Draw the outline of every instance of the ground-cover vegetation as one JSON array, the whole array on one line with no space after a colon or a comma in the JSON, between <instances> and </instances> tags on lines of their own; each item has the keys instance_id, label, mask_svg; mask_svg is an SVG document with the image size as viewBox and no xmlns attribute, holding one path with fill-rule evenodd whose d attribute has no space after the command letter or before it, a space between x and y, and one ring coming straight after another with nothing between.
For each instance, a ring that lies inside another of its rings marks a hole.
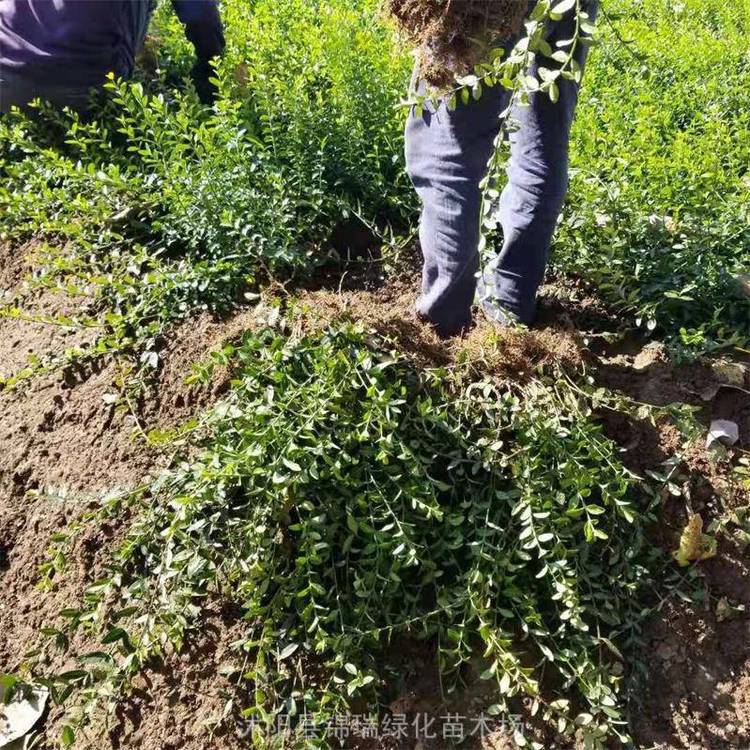
<instances>
[{"instance_id":1,"label":"ground-cover vegetation","mask_svg":"<svg viewBox=\"0 0 750 750\"><path fill-rule=\"evenodd\" d=\"M588 75L574 143L572 192L554 257L557 268L591 280L603 295L637 319L644 328L658 326L671 336L676 348L699 350L722 344L744 344L750 329L750 300L742 294L736 277L747 272L750 253L749 121L745 80L749 64L745 42L750 22L746 2L625 2L605 3L600 28L608 42L602 45ZM611 35L615 32L626 43L618 43Z\"/></svg>"},{"instance_id":2,"label":"ground-cover vegetation","mask_svg":"<svg viewBox=\"0 0 750 750\"><path fill-rule=\"evenodd\" d=\"M226 8L229 50L218 75L223 96L211 114L199 106L192 95L175 94L165 83L187 60L181 36L167 17L157 26L164 77L144 75L146 85L111 82L110 100L91 122L53 112L36 123L8 118L2 122L2 232L5 239L32 235L53 240L56 249L40 260L35 285L74 289L90 299L89 315L101 317L108 331L106 350L137 345L149 347L168 322L200 308L225 309L255 278L306 271L325 261L334 229L361 212L365 222L403 224L413 213L414 200L401 166L401 116L395 109L407 71L388 31L379 23L374 4L329 3L321 10L315 2L255 3L251 15L242 3Z\"/></svg>"},{"instance_id":3,"label":"ground-cover vegetation","mask_svg":"<svg viewBox=\"0 0 750 750\"><path fill-rule=\"evenodd\" d=\"M200 635L207 606L219 600L240 613L231 715L264 726L279 716L311 714L320 727L358 703L385 708L388 646L402 636L434 643L446 693L478 665L494 696L483 709L501 715L521 705L552 724L566 743L576 731L590 746L628 736L628 699L644 670L637 657L644 620L683 574L646 536L670 497L685 498L692 514L695 492L674 482L680 462L636 472L602 424L602 413L621 413L652 425L677 413L634 404L593 385L590 372L527 368L503 379L489 373L481 354L466 352L449 368L421 370L392 343L345 324L311 334L282 304L268 313L276 328L256 330L214 356L214 365L232 370L228 396L172 431L150 431L136 414L149 382L135 368L155 374L176 321L278 294L287 302L295 281L333 263L332 236L353 223L379 231L386 253L406 244L382 238L414 231L416 203L402 167L402 100L412 63L374 0L224 1L228 52L215 71L220 95L213 109L203 108L181 81L190 68L190 49L167 2L160 7L136 83L110 82L107 99L92 121L49 111L35 119L13 116L0 120L0 239L11 244L35 237L31 274L0 299L1 317L94 332L54 359L35 359L0 382L1 396L62 364L97 358L118 363L117 383L103 397L134 418L139 439L177 459L157 478L140 476L135 490L111 497L70 531L58 531L44 582L51 592L65 580L77 538L98 524L115 522L123 537L80 602L68 602L43 632L50 641L14 663L22 680L44 681L69 715L62 724L61 744L82 743L135 692L135 679ZM555 271L590 286L629 323L663 339L679 355L748 349L750 302L737 284L750 255L746 38L750 22L740 1L607 0L600 24L601 45L593 52L575 133L571 193L554 254ZM38 314L27 306L47 292L76 299L77 312ZM745 514L733 507L711 531L741 528ZM211 365L191 376L195 385L212 378ZM678 427L696 429L683 412Z\"/></svg>"},{"instance_id":4,"label":"ground-cover vegetation","mask_svg":"<svg viewBox=\"0 0 750 750\"><path fill-rule=\"evenodd\" d=\"M645 593L655 586L667 558L644 543L644 526L654 520L659 494L641 489L592 415L606 396L577 388L559 371L553 379L515 386L468 376L470 369L417 371L408 360L349 326L297 338L269 330L251 334L213 360L236 362L231 395L176 439L183 457L149 486L103 505L102 515L129 513L132 525L102 578L90 585L82 608L65 608L65 631L52 631L55 643L85 628L109 651L81 659L77 670L46 681L63 698L76 685L68 734L85 719L101 721L101 706L127 693L130 679L153 660L181 647L202 625L203 603L213 597L242 608L246 622L238 644L244 695L253 696L243 710L257 728L259 744L282 715L290 717L293 736L309 714L323 738L338 714L343 716L363 693L373 707L384 688L382 658L388 643L400 636L434 640L449 694L481 653L483 678L496 684L489 715L508 713L514 697L528 695L561 735L581 729L593 748L610 736L627 736L623 655L637 647L648 608ZM48 573L51 583L65 574L65 551L73 539L63 534ZM210 377L211 365L196 377Z\"/></svg>"}]
</instances>

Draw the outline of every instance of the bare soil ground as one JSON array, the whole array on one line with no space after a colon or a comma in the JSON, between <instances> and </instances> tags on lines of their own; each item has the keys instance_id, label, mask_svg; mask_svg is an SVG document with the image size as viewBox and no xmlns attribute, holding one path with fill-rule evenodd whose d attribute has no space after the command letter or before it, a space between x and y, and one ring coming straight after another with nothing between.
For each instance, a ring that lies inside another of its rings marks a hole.
<instances>
[{"instance_id":1,"label":"bare soil ground","mask_svg":"<svg viewBox=\"0 0 750 750\"><path fill-rule=\"evenodd\" d=\"M129 520L122 517L84 534L73 547L69 572L48 592L36 587L50 537L91 506L91 500L102 493L136 486L168 460L149 446L144 433L155 427L175 427L219 398L227 389L230 373L219 370L208 387L185 386L191 365L258 324L264 305L220 320L204 315L176 327L164 340L158 373L139 401L129 409L104 397L118 391L119 366L112 362L79 368L62 366L0 391L0 671L13 671L39 643L39 631L63 605L75 603L98 574ZM441 341L412 311L417 276L410 264L385 280L374 268L326 275L294 293L295 325L310 330L347 317L393 339L398 347L424 365L469 362L504 379L525 379L554 362L575 371L585 366L600 383L649 404L690 403L700 408L700 419L732 418L740 424L742 448L750 448L750 376L746 365L672 367L662 350L628 335L604 336L619 331L617 319L583 289L569 283L554 283L545 288L540 323L536 330L499 332L481 321L464 339ZM633 710L633 727L641 747L663 750L717 750L750 746L750 564L740 541L724 541L716 558L700 565L710 595L700 607L677 600L665 601L648 628L644 660L650 672ZM200 750L239 747L241 738L222 720L235 689L219 672L241 630L240 613L217 606L208 613L202 635L184 655L173 655L140 680L135 691L91 740L101 748ZM750 501L732 482L730 462L709 456L699 439L685 449L676 427L608 412L601 415L606 432L623 447L626 464L637 473L656 469L679 450L685 457L677 471L690 483L693 507L707 522ZM5 378L23 368L29 350L41 357L58 357L68 346L85 344L87 334L55 328L43 323L0 318L0 367ZM402 649L391 709L407 712L444 709L427 647ZM0 248L0 293L9 299L23 283L25 248ZM681 500L669 499L653 540L674 550L687 515ZM37 312L58 311L72 302L31 297L25 301ZM484 747L513 747L502 732L484 741ZM46 722L53 735L60 716L53 708ZM545 737L546 747L567 747L554 737Z\"/></svg>"}]
</instances>

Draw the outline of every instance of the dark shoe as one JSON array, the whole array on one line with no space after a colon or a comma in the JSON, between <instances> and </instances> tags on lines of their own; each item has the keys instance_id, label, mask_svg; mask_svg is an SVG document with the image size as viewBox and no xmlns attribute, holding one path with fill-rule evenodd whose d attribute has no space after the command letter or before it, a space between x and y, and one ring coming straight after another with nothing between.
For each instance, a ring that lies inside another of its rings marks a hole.
<instances>
[{"instance_id":1,"label":"dark shoe","mask_svg":"<svg viewBox=\"0 0 750 750\"><path fill-rule=\"evenodd\" d=\"M470 319L464 322L458 323L440 323L432 320L422 313L417 312L417 318L422 322L431 326L439 338L444 339L448 339L465 334L471 327L472 323Z\"/></svg>"}]
</instances>

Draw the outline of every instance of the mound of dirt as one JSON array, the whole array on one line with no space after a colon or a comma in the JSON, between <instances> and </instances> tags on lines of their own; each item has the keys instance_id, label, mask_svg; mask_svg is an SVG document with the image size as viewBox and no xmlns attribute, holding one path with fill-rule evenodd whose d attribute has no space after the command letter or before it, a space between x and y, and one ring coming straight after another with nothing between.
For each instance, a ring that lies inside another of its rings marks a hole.
<instances>
[{"instance_id":1,"label":"mound of dirt","mask_svg":"<svg viewBox=\"0 0 750 750\"><path fill-rule=\"evenodd\" d=\"M387 0L386 7L409 39L418 47L422 76L435 86L446 86L454 80L471 72L476 64L484 60L491 45L499 40L510 39L518 33L529 5L528 0Z\"/></svg>"},{"instance_id":2,"label":"mound of dirt","mask_svg":"<svg viewBox=\"0 0 750 750\"><path fill-rule=\"evenodd\" d=\"M175 427L219 399L228 390L231 373L229 367L221 366L215 370L208 385L188 385L185 380L192 374L194 365L203 364L210 353L219 350L238 339L247 331L256 329L259 324L255 310L243 310L224 319L205 313L194 319L177 326L164 336L164 346L159 355L161 361L157 381L150 386L143 400L143 409L147 422L161 428Z\"/></svg>"},{"instance_id":3,"label":"mound of dirt","mask_svg":"<svg viewBox=\"0 0 750 750\"><path fill-rule=\"evenodd\" d=\"M26 660L26 654L49 642L40 629L61 624L59 611L83 601L86 588L100 577L128 526L128 514L85 528L68 553L67 566L48 589L39 589L41 563L48 561L51 538L95 506L103 494L140 485L170 460L150 447L144 435L153 427L172 428L211 404L226 390L229 371L218 367L208 384L198 387L184 384L192 366L253 326L253 312L245 311L222 321L206 315L177 326L166 335L159 356L159 368L137 403L125 405L119 387L122 376L119 362L102 360L79 366L68 365L30 377L0 392L0 539L0 672L15 672ZM203 750L209 737L212 747L222 750L238 746L237 736L222 740L221 721L233 686L217 676L217 668L238 636L239 615L209 609L201 636L185 655L170 657L165 664L156 667L120 708L115 717L97 722L89 738L104 747ZM52 361L80 339L60 327L13 319L0 321L0 352L7 363L13 360L12 372L25 365L27 350ZM4 274L6 299L21 299L38 315L55 315L74 302L55 295L26 295L20 287L26 266L19 260L16 272ZM51 674L76 667L67 654L48 648L43 658ZM63 723L63 710L52 706L44 723L47 738L58 736ZM100 650L101 645L80 632L73 640L71 652L84 653ZM24 351L14 361L12 355L16 349Z\"/></svg>"},{"instance_id":4,"label":"mound of dirt","mask_svg":"<svg viewBox=\"0 0 750 750\"><path fill-rule=\"evenodd\" d=\"M40 489L106 490L114 486L130 486L139 482L153 461L147 446L138 438L135 419L105 399L115 392L116 367L109 365L101 369L92 367L81 373L54 373L31 381L22 389L0 393L0 409L3 413L0 442L5 447L0 453L0 491L7 497L19 497L29 490Z\"/></svg>"},{"instance_id":5,"label":"mound of dirt","mask_svg":"<svg viewBox=\"0 0 750 750\"><path fill-rule=\"evenodd\" d=\"M712 419L727 419L738 423L740 440L739 445L744 448L750 447L750 366L741 362L718 361L711 363L700 362L675 366L671 363L663 347L658 345L649 345L633 354L618 354L614 356L599 358L596 363L596 377L599 382L611 389L622 391L635 400L658 406L673 404L689 404L699 408L701 418L707 427Z\"/></svg>"},{"instance_id":6,"label":"mound of dirt","mask_svg":"<svg viewBox=\"0 0 750 750\"><path fill-rule=\"evenodd\" d=\"M67 365L23 379L11 388L0 389L0 412L4 415L0 424L0 497L22 497L29 489L98 492L140 484L148 473L159 468L161 457L149 447L146 435L150 428L173 428L216 400L226 391L229 375L226 368L218 368L209 384L189 387L184 381L192 372L191 366L253 326L252 312L245 312L220 321L207 314L175 327L165 335L156 376L149 381L137 403L126 403L121 392L122 371L119 362L94 360L81 365ZM70 346L81 346L93 341L93 330L67 332L59 327L13 319L0 319L0 362L11 363L10 375L26 366L26 349L47 361L57 361ZM43 294L24 301L40 314L53 315L72 302L60 296ZM13 356L17 349L24 355Z\"/></svg>"},{"instance_id":7,"label":"mound of dirt","mask_svg":"<svg viewBox=\"0 0 750 750\"><path fill-rule=\"evenodd\" d=\"M432 327L417 316L414 305L419 293L417 269L408 268L402 274L390 279L387 283L373 284L363 290L357 283L348 288L339 283L325 284L319 287L300 291L292 303L298 311L298 325L307 331L323 328L338 320L350 320L393 342L397 348L423 367L435 367L462 364L472 366L477 372L496 375L504 379L521 382L555 365L574 371L581 366L585 357L583 342L575 331L555 325L531 330L501 329L479 315L473 327L462 336L449 339L441 338Z\"/></svg>"},{"instance_id":8,"label":"mound of dirt","mask_svg":"<svg viewBox=\"0 0 750 750\"><path fill-rule=\"evenodd\" d=\"M233 644L243 637L241 614L213 604L204 611L200 632L181 655L174 654L148 672L136 678L133 692L120 706L113 721L100 738L100 742L114 750L205 750L208 746L213 750L230 750L247 745L235 723L226 719L237 719L231 701L237 689L221 672L241 668Z\"/></svg>"},{"instance_id":9,"label":"mound of dirt","mask_svg":"<svg viewBox=\"0 0 750 750\"><path fill-rule=\"evenodd\" d=\"M50 290L30 290L23 280L33 266L33 253L44 245L31 242L16 249L0 245L0 304L4 305L0 319L0 390L6 380L15 378L25 370L41 367L60 359L66 350L81 348L92 342L96 336L96 329L64 325L57 321L63 318L73 318L83 312L86 300Z\"/></svg>"},{"instance_id":10,"label":"mound of dirt","mask_svg":"<svg viewBox=\"0 0 750 750\"><path fill-rule=\"evenodd\" d=\"M51 590L42 590L37 585L40 580L40 565L48 560L48 548L52 535L67 528L69 524L94 506L86 495L66 494L42 495L35 498L27 497L4 503L0 514L0 536L4 549L4 563L1 569L3 595L0 604L0 671L13 671L24 661L27 652L38 647L44 640L39 631L41 627L54 624L59 610L81 601L86 587L95 580L111 552L118 528L124 525L124 518L117 525L103 524L95 530L87 531L76 543L64 575Z\"/></svg>"},{"instance_id":11,"label":"mound of dirt","mask_svg":"<svg viewBox=\"0 0 750 750\"><path fill-rule=\"evenodd\" d=\"M31 268L27 259L29 255L39 243L35 240L18 246L0 242L0 300L20 283L25 272Z\"/></svg>"},{"instance_id":12,"label":"mound of dirt","mask_svg":"<svg viewBox=\"0 0 750 750\"><path fill-rule=\"evenodd\" d=\"M233 695L234 686L218 673L221 666L230 664L237 657L231 646L242 635L242 621L239 613L211 605L206 608L199 635L182 655L173 654L136 679L133 692L121 702L114 716L99 715L86 731L88 741L113 750L142 748L146 750L204 750L208 741L215 750L227 750L238 746L239 737L228 732L226 724L227 702ZM129 522L127 512L112 521L86 527L68 552L65 571L56 577L51 588L39 589L39 566L48 559L47 545L51 535L64 529L84 512L94 507L84 496L43 497L14 503L0 515L0 539L12 538L16 541L0 571L3 591L0 607L0 671L16 671L27 659L27 654L51 642L41 632L41 628L61 625L60 611L83 601L86 588L105 575L105 568L123 537ZM44 649L43 663L50 674L78 668L70 653L88 653L101 650L101 644L80 630L73 638L69 653L52 647ZM58 737L66 720L65 710L51 704L44 725L45 737Z\"/></svg>"},{"instance_id":13,"label":"mound of dirt","mask_svg":"<svg viewBox=\"0 0 750 750\"><path fill-rule=\"evenodd\" d=\"M631 415L609 409L603 409L598 415L603 425L605 435L622 447L621 460L626 467L639 476L644 476L648 470L655 471L680 449L683 439L677 428L666 419L659 420L654 423L649 419L637 419Z\"/></svg>"}]
</instances>

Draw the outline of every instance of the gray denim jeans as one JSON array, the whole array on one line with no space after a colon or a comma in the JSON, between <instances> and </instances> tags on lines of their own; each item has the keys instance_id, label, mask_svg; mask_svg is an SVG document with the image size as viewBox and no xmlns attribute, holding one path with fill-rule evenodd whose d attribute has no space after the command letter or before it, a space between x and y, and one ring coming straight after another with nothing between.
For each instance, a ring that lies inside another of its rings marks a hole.
<instances>
[{"instance_id":1,"label":"gray denim jeans","mask_svg":"<svg viewBox=\"0 0 750 750\"><path fill-rule=\"evenodd\" d=\"M479 284L479 298L489 317L503 324L513 319L529 324L534 320L537 292L544 276L550 245L568 187L568 150L570 133L578 98L579 85L574 82L561 79L559 100L554 104L546 94L534 94L528 107L514 107L511 117L518 129L510 134L510 158L507 184L501 196L502 249L484 267L478 280L481 194L480 184L487 172L487 166L500 126L499 116L508 106L510 93L498 86L485 90L481 98L450 111L442 102L437 109L426 108L421 116L410 115L406 128L406 167L422 202L420 240L424 262L421 294L416 310L435 325L442 335L456 334L471 323L471 307ZM573 36L573 13L552 26L550 44ZM578 62L583 66L588 48L581 44L577 51ZM597 9L597 0L589 0L587 10L593 19ZM552 67L555 63L544 59L543 66Z\"/></svg>"}]
</instances>

